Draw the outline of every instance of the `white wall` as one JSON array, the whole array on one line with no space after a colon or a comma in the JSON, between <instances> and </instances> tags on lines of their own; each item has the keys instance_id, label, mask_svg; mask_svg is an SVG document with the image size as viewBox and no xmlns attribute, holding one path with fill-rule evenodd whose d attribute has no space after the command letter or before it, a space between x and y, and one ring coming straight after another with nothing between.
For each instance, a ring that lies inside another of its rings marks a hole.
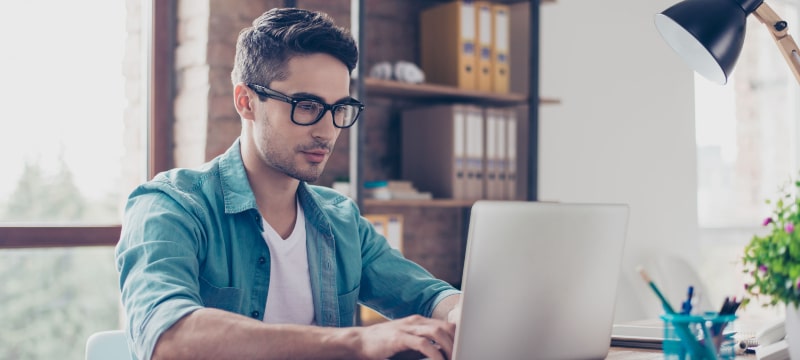
<instances>
[{"instance_id":1,"label":"white wall","mask_svg":"<svg viewBox=\"0 0 800 360\"><path fill-rule=\"evenodd\" d=\"M652 255L688 254L690 262L697 249L696 170L694 118L693 73L661 39L653 24L653 16L673 4L674 0L558 0L555 4L542 5L540 91L542 96L561 98L562 104L540 107L539 178L539 199L569 202L620 202L630 204L630 221L616 314L618 321L658 316L662 311L655 297L634 269L642 263L677 306L686 289L686 283L660 274L651 260Z\"/></svg>"}]
</instances>

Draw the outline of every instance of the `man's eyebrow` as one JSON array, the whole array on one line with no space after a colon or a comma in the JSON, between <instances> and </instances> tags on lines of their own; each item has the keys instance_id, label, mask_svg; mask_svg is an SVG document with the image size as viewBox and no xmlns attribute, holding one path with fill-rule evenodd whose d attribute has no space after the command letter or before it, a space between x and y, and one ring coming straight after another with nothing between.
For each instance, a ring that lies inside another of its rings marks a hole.
<instances>
[{"instance_id":1,"label":"man's eyebrow","mask_svg":"<svg viewBox=\"0 0 800 360\"><path fill-rule=\"evenodd\" d=\"M324 99L323 99L317 95L310 93L300 92L298 93L294 93L289 96L296 98L313 99L323 103L325 103ZM332 104L337 104L354 100L351 96L345 96L333 102Z\"/></svg>"}]
</instances>

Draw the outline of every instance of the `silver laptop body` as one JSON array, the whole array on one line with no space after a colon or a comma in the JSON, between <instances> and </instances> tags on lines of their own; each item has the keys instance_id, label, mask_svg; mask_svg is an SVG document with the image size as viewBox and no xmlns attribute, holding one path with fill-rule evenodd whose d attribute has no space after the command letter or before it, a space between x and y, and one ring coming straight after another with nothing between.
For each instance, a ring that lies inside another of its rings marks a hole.
<instances>
[{"instance_id":1,"label":"silver laptop body","mask_svg":"<svg viewBox=\"0 0 800 360\"><path fill-rule=\"evenodd\" d=\"M471 210L465 266L462 281L462 314L456 332L454 356L455 360L488 359L601 359L606 357L609 349L617 287L626 235L629 207L623 204L579 204L481 200L474 204Z\"/></svg>"}]
</instances>

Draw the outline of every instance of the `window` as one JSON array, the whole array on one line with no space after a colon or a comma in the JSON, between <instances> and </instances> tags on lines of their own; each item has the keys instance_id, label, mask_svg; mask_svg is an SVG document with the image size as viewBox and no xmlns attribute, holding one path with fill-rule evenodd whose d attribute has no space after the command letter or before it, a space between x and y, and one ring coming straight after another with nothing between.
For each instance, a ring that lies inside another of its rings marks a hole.
<instances>
[{"instance_id":1,"label":"window","mask_svg":"<svg viewBox=\"0 0 800 360\"><path fill-rule=\"evenodd\" d=\"M720 87L698 76L696 83L698 167L698 209L700 226L705 228L736 227L757 227L770 210L764 203L765 199L775 197L779 184L798 174L798 122L800 118L798 85L765 26L750 16L744 48L729 84ZM771 7L790 24L790 31L797 40L800 10L797 0L770 1Z\"/></svg>"},{"instance_id":2,"label":"window","mask_svg":"<svg viewBox=\"0 0 800 360\"><path fill-rule=\"evenodd\" d=\"M0 358L83 358L85 340L91 332L120 328L119 293L112 248L118 239L121 210L128 192L160 167L164 167L169 157L163 146L169 139L158 132L168 127L166 111L157 118L147 116L149 106L163 106L165 93L151 94L148 79L170 79L151 73L169 68L170 56L153 57L154 51L169 52L171 32L166 31L171 20L173 1L44 0L31 3L0 4L0 39L4 45L1 89L5 100L0 106L0 160L4 164L0 187L0 320Z\"/></svg>"},{"instance_id":3,"label":"window","mask_svg":"<svg viewBox=\"0 0 800 360\"><path fill-rule=\"evenodd\" d=\"M55 223L68 224L119 224L121 194L124 190L123 171L134 171L138 169L125 169L126 143L123 134L126 129L125 117L130 101L126 97L125 66L136 66L123 63L127 41L125 3L94 0L66 1L48 1L6 5L0 23L0 38L5 47L1 86L6 102L0 109L0 156L4 165L4 176L0 177L0 220L4 223L27 224ZM104 16L90 16L96 11Z\"/></svg>"},{"instance_id":4,"label":"window","mask_svg":"<svg viewBox=\"0 0 800 360\"><path fill-rule=\"evenodd\" d=\"M761 221L770 215L771 208L765 204L765 200L774 199L780 186L798 175L800 168L799 137L800 103L800 87L765 26L753 16L749 16L744 48L727 86L718 86L696 75L696 114L698 182L698 223L700 228L701 244L706 250L706 262L701 270L707 279L715 279L714 292L723 295L741 295L744 282L739 266L743 248L757 232L762 232ZM800 0L773 0L768 3L789 25L789 31L795 39L800 38Z\"/></svg>"},{"instance_id":5,"label":"window","mask_svg":"<svg viewBox=\"0 0 800 360\"><path fill-rule=\"evenodd\" d=\"M100 247L77 247L34 249L0 249L0 341L0 359L83 359L86 339L92 332L120 328L121 315L116 273L112 246Z\"/></svg>"}]
</instances>

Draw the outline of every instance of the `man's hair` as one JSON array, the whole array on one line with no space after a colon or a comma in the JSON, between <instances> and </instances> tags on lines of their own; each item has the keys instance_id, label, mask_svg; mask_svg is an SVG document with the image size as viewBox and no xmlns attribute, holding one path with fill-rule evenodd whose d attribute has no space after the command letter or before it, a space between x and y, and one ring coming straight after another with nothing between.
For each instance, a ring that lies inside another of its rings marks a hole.
<instances>
[{"instance_id":1,"label":"man's hair","mask_svg":"<svg viewBox=\"0 0 800 360\"><path fill-rule=\"evenodd\" d=\"M273 80L285 80L288 76L286 69L288 61L293 57L321 53L330 55L344 63L351 73L355 67L358 59L358 50L352 36L348 30L335 25L332 19L324 13L292 8L272 8L253 21L253 26L243 29L238 36L234 65L231 75L232 83L257 83L268 87Z\"/></svg>"}]
</instances>

